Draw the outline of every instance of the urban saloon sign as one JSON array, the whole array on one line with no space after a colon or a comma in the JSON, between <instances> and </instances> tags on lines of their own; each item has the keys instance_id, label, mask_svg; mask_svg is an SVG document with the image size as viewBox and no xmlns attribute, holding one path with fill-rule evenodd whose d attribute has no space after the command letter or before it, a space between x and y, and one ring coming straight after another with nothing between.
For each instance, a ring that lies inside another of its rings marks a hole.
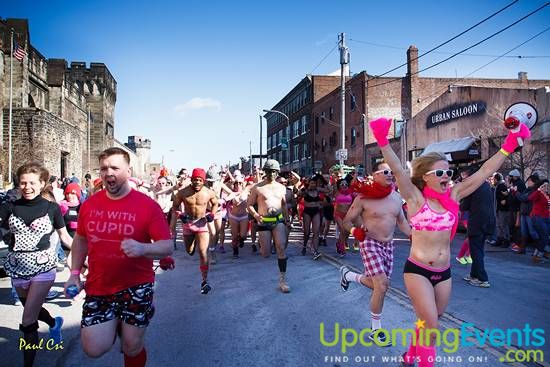
<instances>
[{"instance_id":1,"label":"urban saloon sign","mask_svg":"<svg viewBox=\"0 0 550 367\"><path fill-rule=\"evenodd\" d=\"M482 114L486 112L486 106L485 102L479 101L471 102L467 104L457 104L453 105L441 110L436 111L430 114L427 119L427 128L431 128L460 118Z\"/></svg>"}]
</instances>

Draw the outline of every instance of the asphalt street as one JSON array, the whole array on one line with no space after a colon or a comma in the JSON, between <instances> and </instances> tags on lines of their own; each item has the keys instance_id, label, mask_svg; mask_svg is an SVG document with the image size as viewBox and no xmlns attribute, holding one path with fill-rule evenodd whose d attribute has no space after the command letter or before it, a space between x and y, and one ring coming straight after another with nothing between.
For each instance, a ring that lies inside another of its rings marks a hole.
<instances>
[{"instance_id":1,"label":"asphalt street","mask_svg":"<svg viewBox=\"0 0 550 367\"><path fill-rule=\"evenodd\" d=\"M288 279L292 293L282 294L278 289L278 270L275 255L267 258L252 254L248 240L239 259L233 259L231 253L218 254L218 264L211 266L209 279L213 289L208 295L199 294L200 278L197 255L189 257L180 245L175 253L176 270L164 272L158 269L155 293L156 313L146 335L149 366L398 366L397 358L406 350L399 339L396 346L385 347L357 345L345 346L342 340L343 329L347 329L346 340L352 344L353 330L359 333L370 326L369 302L370 290L353 284L347 292L340 290L338 267L343 263L362 270L359 253L350 253L343 258L336 257L333 238L329 238L329 245L320 249L325 254L318 262L300 254L301 234L294 228L288 250ZM470 286L460 278L467 273L467 266L453 264L453 295L446 314L442 320L443 329L460 328L463 323L472 323L478 332L488 328L523 328L527 323L533 328L550 329L550 319L547 315L550 302L548 283L550 268L548 264L532 265L529 256L514 254L505 250L489 248L486 262L492 288L484 289ZM122 366L122 356L118 340L109 353L98 359L87 358L82 351L79 339L79 325L82 301L59 298L45 304L51 313L65 317L63 350L39 351L36 366ZM382 324L385 329L412 328L416 319L404 290L401 270L409 252L409 240L397 239L396 244L394 274L384 307ZM1 278L0 283L0 366L17 366L22 364L18 329L22 308L11 304L9 278ZM442 359L436 366L490 366L503 365L500 360L510 348L475 344L469 347L461 345L455 353L437 352ZM60 287L69 274L67 270L58 274L56 287ZM452 247L454 253L458 252L462 236L459 234ZM537 366L536 363L505 363L509 366ZM42 324L40 337L47 337L47 328ZM542 346L545 356L550 354L548 344Z\"/></svg>"}]
</instances>

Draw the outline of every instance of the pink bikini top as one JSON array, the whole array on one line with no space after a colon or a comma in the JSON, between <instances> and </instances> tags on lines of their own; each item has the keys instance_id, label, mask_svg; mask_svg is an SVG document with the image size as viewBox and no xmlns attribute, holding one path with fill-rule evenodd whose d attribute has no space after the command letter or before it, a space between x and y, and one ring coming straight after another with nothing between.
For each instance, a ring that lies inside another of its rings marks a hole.
<instances>
[{"instance_id":1,"label":"pink bikini top","mask_svg":"<svg viewBox=\"0 0 550 367\"><path fill-rule=\"evenodd\" d=\"M430 208L426 200L423 205L417 213L410 217L409 222L412 228L416 230L431 231L443 231L452 230L453 226L457 219L456 215L449 211L448 210L443 213L436 212Z\"/></svg>"},{"instance_id":2,"label":"pink bikini top","mask_svg":"<svg viewBox=\"0 0 550 367\"><path fill-rule=\"evenodd\" d=\"M352 203L353 202L353 198L352 194L338 194L335 198L335 203L338 204L343 204L347 205Z\"/></svg>"}]
</instances>

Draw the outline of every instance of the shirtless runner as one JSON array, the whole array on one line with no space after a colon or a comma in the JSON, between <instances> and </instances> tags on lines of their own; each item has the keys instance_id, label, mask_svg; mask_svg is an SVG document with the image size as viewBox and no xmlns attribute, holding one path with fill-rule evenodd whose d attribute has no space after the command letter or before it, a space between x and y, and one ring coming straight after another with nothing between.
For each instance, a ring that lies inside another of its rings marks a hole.
<instances>
[{"instance_id":1,"label":"shirtless runner","mask_svg":"<svg viewBox=\"0 0 550 367\"><path fill-rule=\"evenodd\" d=\"M287 237L287 225L289 225L288 213L286 205L286 187L275 181L280 170L280 165L276 160L268 159L264 165L263 170L265 174L264 180L253 186L247 201L248 205L248 211L254 218L258 224L257 229L259 236L262 256L267 257L270 255L270 246L271 240L273 237L278 259L278 266L280 271L279 288L284 293L291 292L286 280L286 276L287 258L285 252ZM258 209L253 208L256 203Z\"/></svg>"},{"instance_id":2,"label":"shirtless runner","mask_svg":"<svg viewBox=\"0 0 550 367\"><path fill-rule=\"evenodd\" d=\"M341 286L344 291L348 289L350 280L372 289L370 301L371 317L371 333L368 337L379 345L389 345L385 333L376 333L376 329L381 329L381 320L384 298L390 283L390 278L393 266L393 236L396 225L408 237L411 231L402 209L402 200L400 194L393 190L393 174L387 163L378 163L373 174L373 183L359 185L358 190L360 194L353 202L343 221L343 227L351 233L360 243L360 253L365 269L364 274L355 273L345 266L341 266ZM353 223L360 215L363 225L359 228L353 227Z\"/></svg>"},{"instance_id":3,"label":"shirtless runner","mask_svg":"<svg viewBox=\"0 0 550 367\"><path fill-rule=\"evenodd\" d=\"M179 209L182 202L184 206L184 212L180 217L183 224L183 237L187 252L192 256L195 251L195 247L198 246L200 258L200 271L202 275L201 293L206 294L211 290L211 286L207 283L208 269L208 250L210 237L207 223L214 221L214 215L212 214L217 212L218 203L215 192L203 186L207 175L203 169L197 168L193 170L191 178L191 184L177 192L174 200L172 209L173 213L170 225L173 237L176 235L176 223L177 217L176 213ZM207 207L210 203L211 212L207 213Z\"/></svg>"}]
</instances>

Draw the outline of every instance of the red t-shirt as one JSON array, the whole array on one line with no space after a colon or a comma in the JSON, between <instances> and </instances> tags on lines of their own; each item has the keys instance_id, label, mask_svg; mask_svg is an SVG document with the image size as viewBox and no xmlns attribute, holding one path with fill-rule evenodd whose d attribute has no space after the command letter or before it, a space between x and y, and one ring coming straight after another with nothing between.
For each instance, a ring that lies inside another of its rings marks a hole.
<instances>
[{"instance_id":1,"label":"red t-shirt","mask_svg":"<svg viewBox=\"0 0 550 367\"><path fill-rule=\"evenodd\" d=\"M136 285L154 281L153 260L145 257L131 258L127 257L121 249L121 241L127 237L143 243L154 241L170 239L170 231L162 210L156 202L142 193L133 190L123 198L118 200L113 200L107 197L106 191L102 190L89 198L83 203L79 213L77 233L87 239L88 253L88 276L86 282L86 293L90 295L109 295Z\"/></svg>"}]
</instances>

